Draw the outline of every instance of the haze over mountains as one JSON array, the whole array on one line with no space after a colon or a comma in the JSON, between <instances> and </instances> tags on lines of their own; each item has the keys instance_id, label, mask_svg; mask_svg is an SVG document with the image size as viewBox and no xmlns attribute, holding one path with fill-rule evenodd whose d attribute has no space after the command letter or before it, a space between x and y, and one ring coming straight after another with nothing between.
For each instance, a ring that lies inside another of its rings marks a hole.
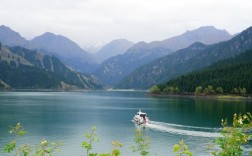
<instances>
[{"instance_id":1,"label":"haze over mountains","mask_svg":"<svg viewBox=\"0 0 252 156\"><path fill-rule=\"evenodd\" d=\"M202 27L182 34L162 41L156 41L149 43L141 42L137 43L127 50L124 54L113 57L103 62L99 67L94 73L103 83L108 85L112 85L112 86L116 84L133 71L137 68L154 60L160 57L162 57L171 53L178 49L184 48L196 42L201 42L206 44L217 43L221 41L229 40L232 37L227 31L218 29L212 26L205 26L207 27Z\"/></svg>"},{"instance_id":2,"label":"haze over mountains","mask_svg":"<svg viewBox=\"0 0 252 156\"><path fill-rule=\"evenodd\" d=\"M171 51L171 50L163 48L145 49L135 49L131 52L131 47L130 49L125 52L127 53L110 58L101 63L99 67L93 74L99 78L103 84L105 84L109 86L113 86L114 85L120 81L127 75L138 67L158 58L166 55L172 52Z\"/></svg>"},{"instance_id":3,"label":"haze over mountains","mask_svg":"<svg viewBox=\"0 0 252 156\"><path fill-rule=\"evenodd\" d=\"M103 62L103 61L112 57L118 55L125 53L130 47L134 45L134 43L125 39L116 39L118 40L114 40L109 43L105 45L96 53L95 54L95 55L99 62Z\"/></svg>"},{"instance_id":4,"label":"haze over mountains","mask_svg":"<svg viewBox=\"0 0 252 156\"><path fill-rule=\"evenodd\" d=\"M28 40L27 40L24 38L20 36L20 34L14 31L8 27L7 27L3 25L1 26L0 27L0 41L3 45L14 46L23 46L23 47L28 45Z\"/></svg>"},{"instance_id":5,"label":"haze over mountains","mask_svg":"<svg viewBox=\"0 0 252 156\"><path fill-rule=\"evenodd\" d=\"M140 42L132 47L138 49L138 48L145 49L150 49L160 47L167 48L173 51L174 51L185 48L192 44L196 42L200 42L206 44L212 44L228 40L232 38L232 35L231 35L225 30L216 29L214 26L204 26L197 29L189 31L187 31L184 33L180 35L166 39L162 41L154 41L149 43L141 42Z\"/></svg>"},{"instance_id":6,"label":"haze over mountains","mask_svg":"<svg viewBox=\"0 0 252 156\"><path fill-rule=\"evenodd\" d=\"M101 41L97 41L97 42L90 44L84 45L83 48L85 50L92 54L94 54L98 52L98 51L105 45L107 44Z\"/></svg>"},{"instance_id":7,"label":"haze over mountains","mask_svg":"<svg viewBox=\"0 0 252 156\"><path fill-rule=\"evenodd\" d=\"M44 56L57 59L70 71L77 73L79 72L93 74L100 80L103 85L113 87L127 89L135 88L136 89L147 89L155 84L161 83L185 73L199 69L210 65L216 61L227 58L240 53L250 48L251 37L248 33L249 29L237 35L232 40L232 36L225 30L221 30L211 26L205 26L194 30L188 31L180 35L166 39L162 41L154 41L149 43L143 42L139 42L135 44L125 39L120 39L112 41L101 48L96 54L92 54L84 50L77 44L65 36L55 34L47 32L31 40L27 40L16 32L5 26L0 26L0 42L4 45L10 46L9 50L14 46L20 46L32 51L37 51ZM91 75L80 74L86 76L85 80L92 82L96 78ZM33 65L36 61L32 63L21 55L20 61L26 62ZM92 85L84 87L85 88L92 88ZM43 65L38 67L44 70ZM70 85L76 85L75 82ZM97 85L98 89L101 86ZM9 71L12 69L8 67ZM78 85L82 86L79 82Z\"/></svg>"},{"instance_id":8,"label":"haze over mountains","mask_svg":"<svg viewBox=\"0 0 252 156\"><path fill-rule=\"evenodd\" d=\"M239 54L247 50L252 48L252 27L251 27L241 33L230 40L211 45L207 45L198 42L193 44L187 48L179 50L177 52L158 59L150 63L139 68L123 79L116 87L119 88L136 88L140 89L147 88L151 87L153 85L164 82L170 79L189 72L197 70L210 65L216 61L231 57Z\"/></svg>"},{"instance_id":9,"label":"haze over mountains","mask_svg":"<svg viewBox=\"0 0 252 156\"><path fill-rule=\"evenodd\" d=\"M47 32L42 35L37 37L36 37L30 41L28 46L26 46L30 49L37 49L48 52L50 54L58 57L64 62L74 68L75 70L87 73L91 72L93 68L96 68L97 62L96 62L94 57L90 54L84 50L78 45L74 42L67 38L61 35L56 35L52 33Z\"/></svg>"},{"instance_id":10,"label":"haze over mountains","mask_svg":"<svg viewBox=\"0 0 252 156\"><path fill-rule=\"evenodd\" d=\"M1 41L4 45L13 46L18 46L25 47L29 49L36 49L41 50L39 51L46 54L53 55L59 57L62 61L76 70L79 71L83 72L88 73L93 69L97 67L97 63L95 60L94 56L93 56L84 50L78 45L74 42L66 37L60 35L56 35L48 32L36 37L33 39L29 41L20 36L20 34L3 25L1 26L0 27L0 43Z\"/></svg>"}]
</instances>

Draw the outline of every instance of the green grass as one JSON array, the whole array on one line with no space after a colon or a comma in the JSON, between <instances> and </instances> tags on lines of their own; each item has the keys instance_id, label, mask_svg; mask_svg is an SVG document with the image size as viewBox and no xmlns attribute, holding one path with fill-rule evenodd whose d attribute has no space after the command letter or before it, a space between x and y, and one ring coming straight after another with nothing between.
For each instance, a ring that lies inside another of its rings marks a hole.
<instances>
[{"instance_id":1,"label":"green grass","mask_svg":"<svg viewBox=\"0 0 252 156\"><path fill-rule=\"evenodd\" d=\"M214 96L218 99L226 99L239 100L247 99L247 97L236 95L216 95L218 96Z\"/></svg>"}]
</instances>

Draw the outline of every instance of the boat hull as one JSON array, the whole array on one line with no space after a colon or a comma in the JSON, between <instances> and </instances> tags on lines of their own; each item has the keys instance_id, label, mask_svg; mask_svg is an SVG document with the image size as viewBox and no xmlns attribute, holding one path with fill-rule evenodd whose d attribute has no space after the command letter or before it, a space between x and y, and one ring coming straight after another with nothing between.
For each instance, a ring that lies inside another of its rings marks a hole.
<instances>
[{"instance_id":1,"label":"boat hull","mask_svg":"<svg viewBox=\"0 0 252 156\"><path fill-rule=\"evenodd\" d=\"M141 125L142 124L148 124L149 123L149 119L145 119L145 120L141 118L140 118L135 117L131 120L137 124Z\"/></svg>"}]
</instances>

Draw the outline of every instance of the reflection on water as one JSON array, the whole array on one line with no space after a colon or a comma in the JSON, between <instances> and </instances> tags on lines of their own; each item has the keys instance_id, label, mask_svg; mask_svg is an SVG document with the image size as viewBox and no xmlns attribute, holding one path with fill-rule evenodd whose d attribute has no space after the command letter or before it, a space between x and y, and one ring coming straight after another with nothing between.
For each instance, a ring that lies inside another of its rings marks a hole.
<instances>
[{"instance_id":1,"label":"reflection on water","mask_svg":"<svg viewBox=\"0 0 252 156\"><path fill-rule=\"evenodd\" d=\"M251 102L243 101L229 101L215 100L211 100L195 99L195 110L198 115L205 120L208 119L214 119L215 121L221 117L221 118L225 118L232 119L234 113L245 113L249 111L251 111L252 107Z\"/></svg>"},{"instance_id":2,"label":"reflection on water","mask_svg":"<svg viewBox=\"0 0 252 156\"><path fill-rule=\"evenodd\" d=\"M90 127L96 126L100 142L94 145L94 152L107 152L112 149L111 142L114 140L118 140L123 143L122 155L134 155L129 148L133 142L135 129L138 128L144 131L151 139L151 153L159 155L172 155L172 146L183 138L195 155L208 155L209 151L204 150L207 145L213 141L213 137L217 137L220 126L220 122L222 118L227 118L231 120L234 113L245 112L252 112L251 102L207 100L202 99L170 98L156 98L145 96L145 92L135 92L96 91L92 92L0 92L0 134L1 138L0 147L2 149L5 143L11 139L8 133L8 126L21 122L27 130L28 134L24 140L33 144L37 143L43 138L54 140L63 140L63 152L59 155L63 156L76 155L76 156L83 155L84 151L81 147L81 142L85 139L83 135L90 130ZM151 122L148 126L143 127L136 127L131 121L134 115L140 108L149 115Z\"/></svg>"}]
</instances>

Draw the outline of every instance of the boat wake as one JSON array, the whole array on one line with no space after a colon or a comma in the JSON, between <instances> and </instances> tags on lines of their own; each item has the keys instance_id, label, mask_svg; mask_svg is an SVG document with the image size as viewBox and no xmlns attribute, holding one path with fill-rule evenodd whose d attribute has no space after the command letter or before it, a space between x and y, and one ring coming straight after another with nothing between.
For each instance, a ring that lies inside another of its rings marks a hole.
<instances>
[{"instance_id":1,"label":"boat wake","mask_svg":"<svg viewBox=\"0 0 252 156\"><path fill-rule=\"evenodd\" d=\"M154 130L164 132L166 132L174 134L185 135L191 136L204 137L212 137L216 138L217 137L221 137L220 132L221 129L220 128L216 128L200 127L188 126L173 124L161 122L153 121L148 122L150 123L145 124L145 127Z\"/></svg>"}]
</instances>

